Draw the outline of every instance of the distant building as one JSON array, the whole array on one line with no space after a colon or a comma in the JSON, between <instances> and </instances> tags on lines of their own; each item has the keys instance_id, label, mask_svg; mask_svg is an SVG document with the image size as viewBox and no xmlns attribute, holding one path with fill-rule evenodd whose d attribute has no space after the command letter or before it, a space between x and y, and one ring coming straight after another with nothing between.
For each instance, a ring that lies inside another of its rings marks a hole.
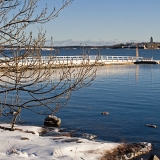
<instances>
[{"instance_id":1,"label":"distant building","mask_svg":"<svg viewBox=\"0 0 160 160\"><path fill-rule=\"evenodd\" d=\"M155 49L159 48L160 44L159 43L155 43L153 40L153 36L152 38L151 36L150 41L149 43L146 43L145 47L148 49Z\"/></svg>"},{"instance_id":2,"label":"distant building","mask_svg":"<svg viewBox=\"0 0 160 160\"><path fill-rule=\"evenodd\" d=\"M153 37L151 37L149 42L145 42L135 43L134 42L123 44L118 44L113 46L112 49L113 47L117 49L117 48L121 48L126 49L124 48L129 49L136 49L138 47L140 49L160 49L160 42L155 42L153 41Z\"/></svg>"}]
</instances>

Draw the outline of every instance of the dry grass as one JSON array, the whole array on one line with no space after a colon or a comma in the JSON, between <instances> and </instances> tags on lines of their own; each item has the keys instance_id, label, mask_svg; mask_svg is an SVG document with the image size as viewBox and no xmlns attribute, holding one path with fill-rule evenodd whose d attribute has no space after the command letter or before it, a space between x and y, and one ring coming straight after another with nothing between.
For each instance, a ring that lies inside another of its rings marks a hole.
<instances>
[{"instance_id":1,"label":"dry grass","mask_svg":"<svg viewBox=\"0 0 160 160\"><path fill-rule=\"evenodd\" d=\"M111 151L107 151L103 157L102 156L101 160L128 160L140 155L144 154L148 151L143 151L143 148L145 148L145 145L138 143L133 143L129 144L125 144L119 145L119 147Z\"/></svg>"}]
</instances>

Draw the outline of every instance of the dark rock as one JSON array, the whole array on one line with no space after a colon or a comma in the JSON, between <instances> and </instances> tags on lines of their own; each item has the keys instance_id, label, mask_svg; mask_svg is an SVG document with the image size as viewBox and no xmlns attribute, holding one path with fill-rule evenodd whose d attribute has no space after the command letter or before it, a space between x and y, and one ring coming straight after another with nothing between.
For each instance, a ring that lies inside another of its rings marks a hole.
<instances>
[{"instance_id":1,"label":"dark rock","mask_svg":"<svg viewBox=\"0 0 160 160\"><path fill-rule=\"evenodd\" d=\"M72 139L74 138L70 139L66 139L60 142L68 142L66 143L74 142L78 142L80 140L77 138Z\"/></svg>"},{"instance_id":2,"label":"dark rock","mask_svg":"<svg viewBox=\"0 0 160 160\"><path fill-rule=\"evenodd\" d=\"M27 130L23 132L28 133L36 134L35 133L34 131L29 131Z\"/></svg>"},{"instance_id":3,"label":"dark rock","mask_svg":"<svg viewBox=\"0 0 160 160\"><path fill-rule=\"evenodd\" d=\"M29 138L25 137L21 137L21 140L29 140Z\"/></svg>"},{"instance_id":4,"label":"dark rock","mask_svg":"<svg viewBox=\"0 0 160 160\"><path fill-rule=\"evenodd\" d=\"M91 140L97 137L96 135L95 135L84 133L83 136L84 137Z\"/></svg>"},{"instance_id":5,"label":"dark rock","mask_svg":"<svg viewBox=\"0 0 160 160\"><path fill-rule=\"evenodd\" d=\"M156 155L151 155L149 159L150 160L160 160Z\"/></svg>"},{"instance_id":6,"label":"dark rock","mask_svg":"<svg viewBox=\"0 0 160 160\"><path fill-rule=\"evenodd\" d=\"M146 124L146 126L153 128L156 128L158 126L150 124Z\"/></svg>"},{"instance_id":7,"label":"dark rock","mask_svg":"<svg viewBox=\"0 0 160 160\"><path fill-rule=\"evenodd\" d=\"M56 127L60 126L61 122L61 119L56 117L57 116L50 115L46 117L44 123L45 126L49 126Z\"/></svg>"},{"instance_id":8,"label":"dark rock","mask_svg":"<svg viewBox=\"0 0 160 160\"><path fill-rule=\"evenodd\" d=\"M60 128L59 131L60 132L66 132L68 130L64 128Z\"/></svg>"},{"instance_id":9,"label":"dark rock","mask_svg":"<svg viewBox=\"0 0 160 160\"><path fill-rule=\"evenodd\" d=\"M108 115L110 113L108 112L103 112L100 114L104 115Z\"/></svg>"},{"instance_id":10,"label":"dark rock","mask_svg":"<svg viewBox=\"0 0 160 160\"><path fill-rule=\"evenodd\" d=\"M68 137L72 137L70 133L66 132L58 132L50 131L48 132L40 135L43 136L48 136L61 137L63 136Z\"/></svg>"}]
</instances>

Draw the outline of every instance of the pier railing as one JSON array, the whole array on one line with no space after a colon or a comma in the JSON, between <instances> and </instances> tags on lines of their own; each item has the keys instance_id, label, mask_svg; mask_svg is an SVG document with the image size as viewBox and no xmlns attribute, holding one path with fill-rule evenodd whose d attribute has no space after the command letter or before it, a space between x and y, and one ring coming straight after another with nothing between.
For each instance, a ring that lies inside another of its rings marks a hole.
<instances>
[{"instance_id":1,"label":"pier railing","mask_svg":"<svg viewBox=\"0 0 160 160\"><path fill-rule=\"evenodd\" d=\"M98 64L98 63L102 64L123 63L129 63L133 62L134 63L135 61L139 61L143 60L143 57L122 56L106 56L92 55L88 56L89 55L85 56L42 56L38 58L36 57L27 57L20 59L18 56L18 65L31 65L31 64L35 65L40 63L44 65L50 64L57 65L67 65L72 64L79 65L85 62L85 63L90 64L94 64L94 63ZM0 67L5 67L6 63L7 65L9 64L10 66L15 65L15 57L11 57L7 58L0 58Z\"/></svg>"},{"instance_id":2,"label":"pier railing","mask_svg":"<svg viewBox=\"0 0 160 160\"><path fill-rule=\"evenodd\" d=\"M58 56L54 57L50 56L42 56L41 59L43 62L48 62L49 60L60 61L71 61L69 60L76 61L90 60L99 61L103 61L101 60L108 61L130 61L143 60L143 57L139 57L125 56L96 56L92 55L94 56ZM28 59L33 59L29 57L26 59L30 60Z\"/></svg>"},{"instance_id":3,"label":"pier railing","mask_svg":"<svg viewBox=\"0 0 160 160\"><path fill-rule=\"evenodd\" d=\"M143 57L139 57L125 56L102 56L98 57L99 59L98 60L112 61L132 61L139 60L143 60Z\"/></svg>"}]
</instances>

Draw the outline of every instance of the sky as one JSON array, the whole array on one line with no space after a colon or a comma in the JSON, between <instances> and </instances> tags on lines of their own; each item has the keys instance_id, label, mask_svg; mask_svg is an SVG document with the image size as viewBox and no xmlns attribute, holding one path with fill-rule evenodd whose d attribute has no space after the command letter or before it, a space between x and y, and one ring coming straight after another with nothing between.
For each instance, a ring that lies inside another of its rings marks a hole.
<instances>
[{"instance_id":1,"label":"sky","mask_svg":"<svg viewBox=\"0 0 160 160\"><path fill-rule=\"evenodd\" d=\"M134 42L148 42L152 35L154 42L160 42L160 21L159 19L160 15L160 11L159 7L160 5L160 0L136 0L132 1L128 0L75 0L60 13L58 17L41 26L46 32L46 37L48 45L50 42L50 37L52 36L54 40L54 45L81 45L79 44L88 45L110 45L119 43ZM57 11L63 4L63 0L48 0L44 3L48 3L49 12L55 7ZM37 12L41 10L44 5L43 1L41 1L38 6ZM35 25L28 28L32 30L37 30L37 26Z\"/></svg>"}]
</instances>

